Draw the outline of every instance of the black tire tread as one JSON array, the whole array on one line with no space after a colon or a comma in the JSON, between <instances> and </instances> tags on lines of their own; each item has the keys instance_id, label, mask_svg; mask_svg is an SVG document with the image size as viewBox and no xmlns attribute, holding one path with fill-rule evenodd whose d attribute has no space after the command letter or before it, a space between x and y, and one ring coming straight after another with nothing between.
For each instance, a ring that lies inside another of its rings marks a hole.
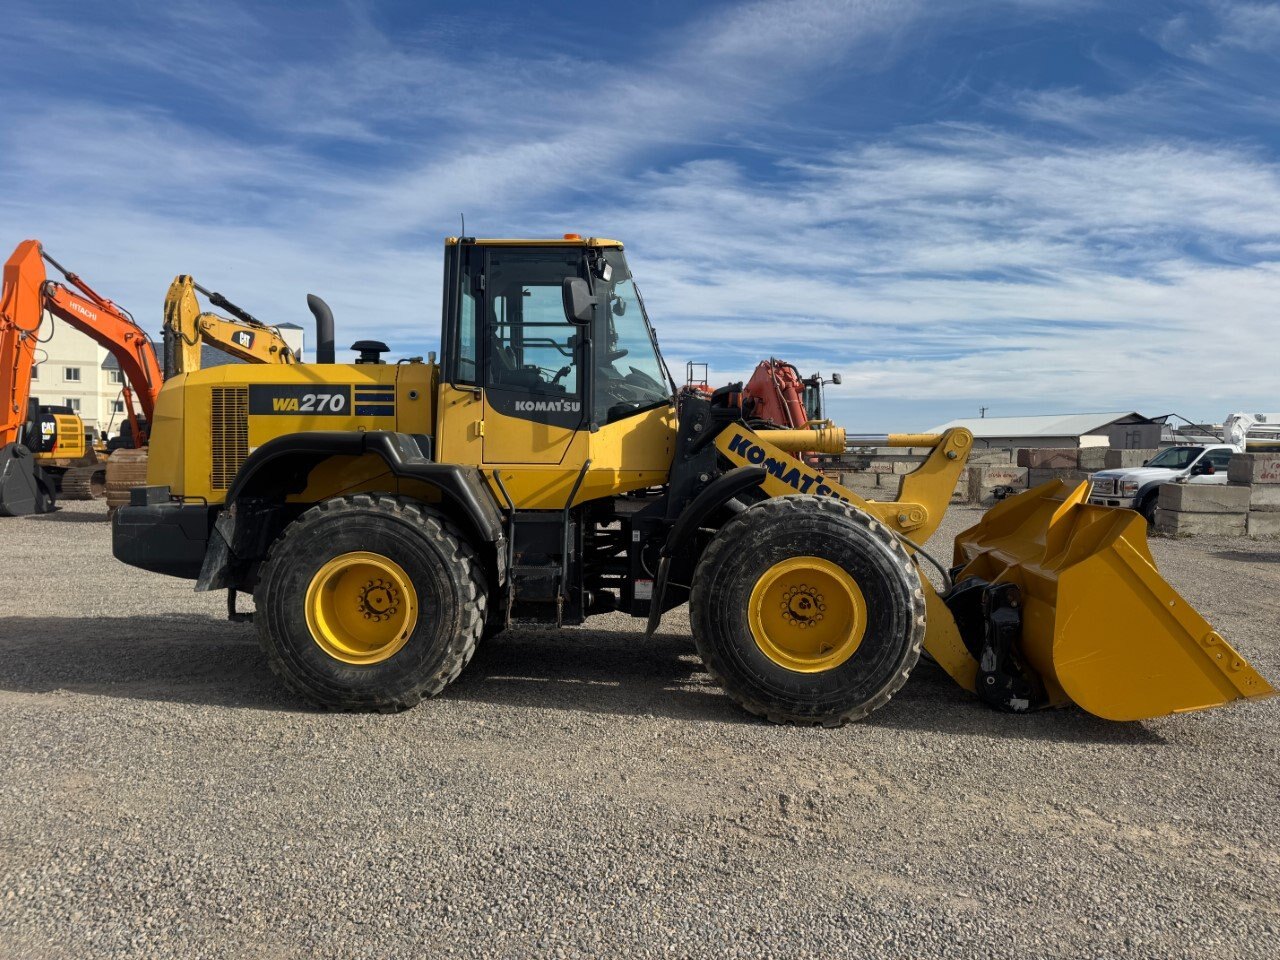
<instances>
[{"instance_id":1,"label":"black tire tread","mask_svg":"<svg viewBox=\"0 0 1280 960\"><path fill-rule=\"evenodd\" d=\"M917 608L912 614L913 636L906 659L890 681L874 698L859 707L823 717L808 717L787 712L777 704L753 698L727 682L727 673L715 648L700 639L698 631L694 631L695 644L708 672L733 700L750 713L774 723L835 728L863 718L886 704L906 682L920 657L925 633L925 600L915 564L898 538L875 518L851 505L833 498L796 495L768 499L737 514L725 524L707 548L698 564L699 568L715 569L727 558L727 554L738 547L736 534L740 527L747 536L754 530L764 530L772 524L787 524L800 513L849 518L865 528L888 548L895 563L909 582L916 584L912 596ZM709 577L695 575L690 598L690 609L703 602Z\"/></svg>"},{"instance_id":2,"label":"black tire tread","mask_svg":"<svg viewBox=\"0 0 1280 960\"><path fill-rule=\"evenodd\" d=\"M421 678L415 686L395 697L378 698L371 706L364 697L357 700L346 695L341 687L329 686L323 699L317 698L315 691L300 683L268 636L265 617L257 616L260 645L274 674L292 691L321 707L331 711L398 713L439 694L458 677L473 657L485 626L487 597L482 563L458 528L440 513L411 498L380 494L356 494L325 501L311 508L290 524L271 546L255 586L255 606L262 611L266 602L259 592L270 579L270 566L287 553L291 541L310 525L335 518L344 513L381 513L406 521L420 528L424 536L443 546L451 561L450 572L468 599L463 605L464 623L457 639L438 670Z\"/></svg>"},{"instance_id":3,"label":"black tire tread","mask_svg":"<svg viewBox=\"0 0 1280 960\"><path fill-rule=\"evenodd\" d=\"M1159 495L1157 487L1156 491L1144 495L1140 502L1138 511L1147 521L1149 530L1155 527L1156 512L1158 505Z\"/></svg>"}]
</instances>

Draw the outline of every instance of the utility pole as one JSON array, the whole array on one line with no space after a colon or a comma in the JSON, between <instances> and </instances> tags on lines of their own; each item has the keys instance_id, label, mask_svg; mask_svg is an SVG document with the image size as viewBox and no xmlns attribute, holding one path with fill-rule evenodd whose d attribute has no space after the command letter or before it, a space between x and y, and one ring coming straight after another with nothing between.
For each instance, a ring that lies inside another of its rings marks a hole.
<instances>
[{"instance_id":1,"label":"utility pole","mask_svg":"<svg viewBox=\"0 0 1280 960\"><path fill-rule=\"evenodd\" d=\"M986 412L990 408L986 406L980 406L980 418L985 418Z\"/></svg>"}]
</instances>

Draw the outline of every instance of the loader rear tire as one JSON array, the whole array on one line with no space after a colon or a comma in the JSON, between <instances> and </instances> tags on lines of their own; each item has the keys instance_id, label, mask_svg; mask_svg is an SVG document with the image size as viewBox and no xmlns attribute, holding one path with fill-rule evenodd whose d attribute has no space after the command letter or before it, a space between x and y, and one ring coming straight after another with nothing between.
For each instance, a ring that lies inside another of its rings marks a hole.
<instances>
[{"instance_id":1,"label":"loader rear tire","mask_svg":"<svg viewBox=\"0 0 1280 960\"><path fill-rule=\"evenodd\" d=\"M886 703L903 684L919 658L925 631L925 599L915 566L898 540L877 520L846 503L829 498L790 496L763 501L736 515L715 536L696 567L690 601L690 617L695 644L707 668L733 699L752 713L778 723L837 726L859 719Z\"/></svg>"},{"instance_id":2,"label":"loader rear tire","mask_svg":"<svg viewBox=\"0 0 1280 960\"><path fill-rule=\"evenodd\" d=\"M360 494L319 503L288 526L272 547L261 570L254 594L260 642L272 669L291 689L321 707L337 710L399 712L443 691L470 661L485 624L487 601L482 565L462 534L440 514L413 500L384 495Z\"/></svg>"}]
</instances>

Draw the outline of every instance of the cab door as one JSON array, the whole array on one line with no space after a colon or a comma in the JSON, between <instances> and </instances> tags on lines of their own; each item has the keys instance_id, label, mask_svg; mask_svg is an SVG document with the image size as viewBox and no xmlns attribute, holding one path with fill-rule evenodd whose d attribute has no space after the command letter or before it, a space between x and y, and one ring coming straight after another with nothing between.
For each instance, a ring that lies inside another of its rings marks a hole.
<instances>
[{"instance_id":1,"label":"cab door","mask_svg":"<svg viewBox=\"0 0 1280 960\"><path fill-rule=\"evenodd\" d=\"M1186 482L1193 484L1226 484L1229 464L1233 451L1227 448L1217 448L1206 451L1191 467Z\"/></svg>"},{"instance_id":2,"label":"cab door","mask_svg":"<svg viewBox=\"0 0 1280 960\"><path fill-rule=\"evenodd\" d=\"M575 436L586 427L586 365L582 360L587 343L588 329L569 322L564 315L562 288L565 277L582 275L583 260L580 249L551 247L506 250L497 246L487 251L484 273L483 368L483 462L487 464L562 464Z\"/></svg>"}]
</instances>

